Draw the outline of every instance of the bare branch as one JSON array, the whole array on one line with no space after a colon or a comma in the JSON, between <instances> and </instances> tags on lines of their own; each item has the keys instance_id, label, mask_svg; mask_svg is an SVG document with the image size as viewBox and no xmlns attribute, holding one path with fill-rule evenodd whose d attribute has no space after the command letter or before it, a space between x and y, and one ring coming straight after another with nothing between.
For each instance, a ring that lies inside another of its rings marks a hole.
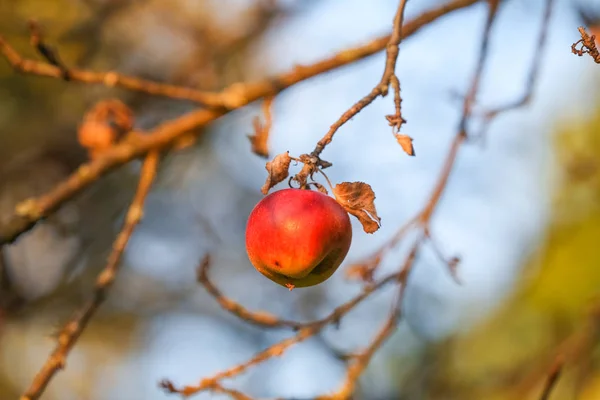
<instances>
[{"instance_id":1,"label":"bare branch","mask_svg":"<svg viewBox=\"0 0 600 400\"><path fill-rule=\"evenodd\" d=\"M589 357L593 349L597 344L600 337L600 304L597 299L592 303L587 315L585 323L578 329L573 332L557 346L553 356L546 362L524 377L517 387L517 395L523 395L526 393L530 393L538 388L541 382L543 382L539 400L549 400L551 395L557 384L563 370L566 364L570 364L577 365L582 363L584 358Z\"/></svg>"},{"instance_id":2,"label":"bare branch","mask_svg":"<svg viewBox=\"0 0 600 400\"><path fill-rule=\"evenodd\" d=\"M472 113L472 108L478 92L485 63L488 54L489 42L491 28L496 16L499 3L499 0L488 0L489 8L488 14L475 73L472 79L471 86L463 104L463 110L457 133L451 145L450 149L443 166L441 174L434 188L427 204L421 213L419 218L422 225L427 226L440 199L447 185L448 180L453 169L459 149L464 141L467 139L467 125Z\"/></svg>"},{"instance_id":3,"label":"bare branch","mask_svg":"<svg viewBox=\"0 0 600 400\"><path fill-rule=\"evenodd\" d=\"M16 212L5 226L0 229L0 245L12 242L21 234L34 226L36 222L46 217L98 179L112 170L153 150L162 149L171 145L182 136L194 130L197 135L202 133L197 129L228 113L227 109L213 109L193 111L158 126L148 134L138 138L134 141L124 141L94 160L81 166L76 172L52 190L41 197L29 199L23 213ZM299 82L349 64L381 51L389 43L390 36L385 36L363 45L345 50L331 57L308 66L298 66L291 71L271 79L252 84L235 84L224 90L221 95L232 108L238 108L258 99L274 95ZM404 39L415 33L422 27L451 12L477 3L480 0L456 0L424 13L402 26ZM14 65L19 65L22 61L16 52L7 51L7 43L0 38L0 49ZM70 70L72 79L77 76L76 71ZM52 75L58 77L57 70ZM28 69L32 67L24 62Z\"/></svg>"},{"instance_id":4,"label":"bare branch","mask_svg":"<svg viewBox=\"0 0 600 400\"><path fill-rule=\"evenodd\" d=\"M215 381L216 382L212 382L211 387L206 389L215 393L219 393L229 395L232 399L237 400L252 400L252 398L237 390L227 388ZM167 380L164 380L159 383L159 387L165 390L165 392L173 394L183 394L184 396L188 396L179 389L171 382Z\"/></svg>"},{"instance_id":5,"label":"bare branch","mask_svg":"<svg viewBox=\"0 0 600 400\"><path fill-rule=\"evenodd\" d=\"M366 349L352 357L347 373L346 378L340 389L332 395L320 396L317 400L345 400L351 398L359 378L365 370L376 352L397 329L397 325L400 319L405 290L409 274L414 264L416 257L422 238L413 245L413 246L400 271L397 282L398 288L397 298L388 318L380 330Z\"/></svg>"},{"instance_id":6,"label":"bare branch","mask_svg":"<svg viewBox=\"0 0 600 400\"><path fill-rule=\"evenodd\" d=\"M398 231L389 241L385 243L368 259L354 267L357 268L356 275L363 276L368 280L372 277L386 253L397 245L400 240L414 227L420 228L427 237L431 237L429 226L433 213L439 202L446 187L457 157L458 151L467 138L466 125L472 113L472 106L475 101L484 67L487 56L491 28L497 12L499 0L488 0L489 9L476 70L472 79L469 94L464 100L463 109L458 131L452 142L436 184L425 206L418 215L412 218L398 230ZM446 261L452 277L457 281L456 268L457 263L453 258Z\"/></svg>"},{"instance_id":7,"label":"bare branch","mask_svg":"<svg viewBox=\"0 0 600 400\"><path fill-rule=\"evenodd\" d=\"M221 291L215 284L211 282L208 276L208 271L210 267L210 258L207 254L198 268L197 281L202 284L207 291L219 304L224 310L247 322L258 326L272 328L288 327L290 328L299 329L300 323L292 321L280 319L274 315L264 312L252 312L239 303L224 295Z\"/></svg>"},{"instance_id":8,"label":"bare branch","mask_svg":"<svg viewBox=\"0 0 600 400\"><path fill-rule=\"evenodd\" d=\"M232 378L245 372L250 368L265 361L274 357L280 356L291 347L306 340L318 332L325 325L314 325L312 326L300 329L296 335L290 338L285 339L256 354L254 357L247 361L220 372L209 378L202 379L197 385L191 385L180 388L175 388L173 384L167 380L162 381L166 384L174 388L173 393L179 393L185 396L190 396L197 393L211 389L222 380Z\"/></svg>"},{"instance_id":9,"label":"bare branch","mask_svg":"<svg viewBox=\"0 0 600 400\"><path fill-rule=\"evenodd\" d=\"M324 149L332 140L334 135L339 128L370 104L379 96L386 96L392 79L395 78L394 82L395 98L398 115L400 112L400 85L395 73L396 64L399 52L399 46L402 39L402 27L406 0L400 0L393 24L393 31L386 45L386 59L385 68L381 80L371 91L371 92L361 99L349 109L332 125L327 133L317 144L311 155L318 157ZM400 125L404 122L400 115L395 125L399 129Z\"/></svg>"},{"instance_id":10,"label":"bare branch","mask_svg":"<svg viewBox=\"0 0 600 400\"><path fill-rule=\"evenodd\" d=\"M499 114L514 110L529 105L535 88L542 64L543 57L546 47L548 33L550 22L555 0L546 0L546 4L541 25L539 34L534 53L533 61L531 65L527 80L525 92L520 98L503 106L485 112L483 118L483 124L480 133L475 136L484 139L491 123Z\"/></svg>"},{"instance_id":11,"label":"bare branch","mask_svg":"<svg viewBox=\"0 0 600 400\"><path fill-rule=\"evenodd\" d=\"M340 319L362 301L387 284L393 282L404 288L409 273L414 263L421 239L413 247L400 271L387 276L376 284L365 288L362 293L333 310L329 315L322 319L306 323L292 323L298 331L295 336L283 340L260 352L247 361L220 372L209 378L202 379L199 384L176 388L170 380L163 380L161 386L171 393L177 393L188 396L208 390L212 390L215 385L220 385L220 380L232 378L245 372L250 368L273 357L281 356L286 351L293 346L304 341L318 333L329 324L339 324ZM357 360L354 370L348 379L356 380L364 369L375 351L394 330L387 327L384 332L377 336L375 340L376 344L372 344L366 351L355 356ZM230 304L223 308L244 320L252 313L240 312L240 305L234 306ZM207 268L209 258L205 258L201 265L201 270ZM253 323L261 318L252 320ZM402 296L398 299L400 304Z\"/></svg>"},{"instance_id":12,"label":"bare branch","mask_svg":"<svg viewBox=\"0 0 600 400\"><path fill-rule=\"evenodd\" d=\"M45 43L39 24L33 20L29 20L30 38L30 43L49 63L59 69L61 77L66 81L70 80L69 72L68 70L62 61L57 51Z\"/></svg>"},{"instance_id":13,"label":"bare branch","mask_svg":"<svg viewBox=\"0 0 600 400\"><path fill-rule=\"evenodd\" d=\"M198 280L205 287L207 291L219 304L224 310L245 321L259 326L271 328L290 328L296 330L307 327L317 326L329 324L339 325L340 319L372 294L385 286L402 278L404 272L402 271L393 273L371 284L364 287L363 291L350 300L337 307L330 313L326 316L320 319L307 322L303 322L284 320L269 314L247 310L245 307L224 295L210 280L208 276L208 271L210 264L210 260L207 255L202 261L198 269Z\"/></svg>"},{"instance_id":14,"label":"bare branch","mask_svg":"<svg viewBox=\"0 0 600 400\"><path fill-rule=\"evenodd\" d=\"M109 87L121 87L129 90L176 99L193 101L202 105L213 107L223 107L220 94L201 91L191 88L161 83L120 74L114 71L106 72L98 72L73 68L67 69L57 57L58 53L47 46L40 46L41 42L32 41L32 43L49 62L47 63L24 58L0 35L0 52L12 67L17 71L22 73L61 79L88 84L99 84Z\"/></svg>"},{"instance_id":15,"label":"bare branch","mask_svg":"<svg viewBox=\"0 0 600 400\"><path fill-rule=\"evenodd\" d=\"M144 201L149 191L156 174L159 158L159 152L150 152L144 161L136 194L127 212L122 228L113 244L113 248L106 265L97 278L93 295L72 319L66 323L59 335L57 345L41 369L35 377L29 388L21 398L21 400L35 400L40 398L48 384L57 372L65 367L67 356L88 324L94 314L107 296L107 292L116 277L122 255L135 228L142 218Z\"/></svg>"}]
</instances>

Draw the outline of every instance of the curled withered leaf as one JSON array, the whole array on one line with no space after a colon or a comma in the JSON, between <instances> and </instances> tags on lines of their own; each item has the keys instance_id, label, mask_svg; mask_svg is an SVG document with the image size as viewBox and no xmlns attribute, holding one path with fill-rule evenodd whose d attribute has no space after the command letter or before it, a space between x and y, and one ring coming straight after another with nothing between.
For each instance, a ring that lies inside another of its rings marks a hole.
<instances>
[{"instance_id":1,"label":"curled withered leaf","mask_svg":"<svg viewBox=\"0 0 600 400\"><path fill-rule=\"evenodd\" d=\"M116 133L109 125L93 118L86 118L80 126L78 132L78 140L80 145L88 150L91 159L95 155L107 150L116 142Z\"/></svg>"},{"instance_id":2,"label":"curled withered leaf","mask_svg":"<svg viewBox=\"0 0 600 400\"><path fill-rule=\"evenodd\" d=\"M268 176L265 183L261 189L262 193L266 195L272 187L286 179L289 175L289 168L291 161L289 154L289 152L285 152L278 155L271 161L266 163L266 169L268 173Z\"/></svg>"},{"instance_id":3,"label":"curled withered leaf","mask_svg":"<svg viewBox=\"0 0 600 400\"><path fill-rule=\"evenodd\" d=\"M396 134L396 138L402 149L410 156L415 156L415 153L414 148L412 143L413 139L409 136L401 134Z\"/></svg>"},{"instance_id":4,"label":"curled withered leaf","mask_svg":"<svg viewBox=\"0 0 600 400\"><path fill-rule=\"evenodd\" d=\"M269 133L269 129L267 129L263 126L258 117L255 117L253 121L254 131L254 135L247 135L248 138L251 144L251 150L260 157L267 158L269 157L268 144Z\"/></svg>"},{"instance_id":5,"label":"curled withered leaf","mask_svg":"<svg viewBox=\"0 0 600 400\"><path fill-rule=\"evenodd\" d=\"M78 140L81 146L87 148L91 158L107 150L123 137L124 134L130 131L133 127L133 114L127 105L116 99L111 99L98 102L86 113L78 131Z\"/></svg>"},{"instance_id":6,"label":"curled withered leaf","mask_svg":"<svg viewBox=\"0 0 600 400\"><path fill-rule=\"evenodd\" d=\"M273 97L268 97L263 103L263 107L262 107L265 120L264 125L261 121L259 117L255 117L253 120L254 135L249 135L247 136L251 143L252 151L259 156L265 158L269 158L268 141L272 125L272 111Z\"/></svg>"},{"instance_id":7,"label":"curled withered leaf","mask_svg":"<svg viewBox=\"0 0 600 400\"><path fill-rule=\"evenodd\" d=\"M342 182L333 188L334 195L339 204L349 213L357 218L361 223L365 232L370 233L374 233L379 229L381 219L378 217L374 203L375 195L370 185L363 182Z\"/></svg>"}]
</instances>

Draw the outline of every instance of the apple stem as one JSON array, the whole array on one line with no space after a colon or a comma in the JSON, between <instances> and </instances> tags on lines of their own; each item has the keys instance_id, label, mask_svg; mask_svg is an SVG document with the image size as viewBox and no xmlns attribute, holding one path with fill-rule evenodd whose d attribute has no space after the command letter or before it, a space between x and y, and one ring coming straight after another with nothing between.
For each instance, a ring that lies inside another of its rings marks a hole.
<instances>
[{"instance_id":1,"label":"apple stem","mask_svg":"<svg viewBox=\"0 0 600 400\"><path fill-rule=\"evenodd\" d=\"M334 191L332 184L330 180L326 174L319 168L316 170L321 173L325 178L327 183L332 191Z\"/></svg>"}]
</instances>

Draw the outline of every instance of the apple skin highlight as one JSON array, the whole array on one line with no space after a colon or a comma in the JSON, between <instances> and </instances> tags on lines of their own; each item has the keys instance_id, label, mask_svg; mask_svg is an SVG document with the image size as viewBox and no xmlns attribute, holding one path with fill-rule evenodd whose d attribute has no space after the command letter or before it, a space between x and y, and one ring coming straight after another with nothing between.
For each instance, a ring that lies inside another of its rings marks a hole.
<instances>
[{"instance_id":1,"label":"apple skin highlight","mask_svg":"<svg viewBox=\"0 0 600 400\"><path fill-rule=\"evenodd\" d=\"M348 253L352 238L352 231L349 215L335 199L317 191L296 189L284 189L272 193L261 200L250 213L246 229L246 247L249 258L254 267L262 274L273 281L288 288L313 286L323 282L333 275Z\"/></svg>"}]
</instances>

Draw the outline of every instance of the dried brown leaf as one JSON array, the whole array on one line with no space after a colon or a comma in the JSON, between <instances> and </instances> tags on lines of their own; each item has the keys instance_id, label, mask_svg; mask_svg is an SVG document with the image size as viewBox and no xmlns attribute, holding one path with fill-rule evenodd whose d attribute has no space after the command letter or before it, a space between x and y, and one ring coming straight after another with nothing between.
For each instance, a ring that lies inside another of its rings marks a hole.
<instances>
[{"instance_id":1,"label":"dried brown leaf","mask_svg":"<svg viewBox=\"0 0 600 400\"><path fill-rule=\"evenodd\" d=\"M415 156L415 153L414 148L412 143L413 139L409 136L401 134L396 134L396 138L398 142L404 151L410 156Z\"/></svg>"},{"instance_id":2,"label":"dried brown leaf","mask_svg":"<svg viewBox=\"0 0 600 400\"><path fill-rule=\"evenodd\" d=\"M78 130L78 140L81 146L87 148L91 157L102 153L111 147L133 128L133 114L127 105L117 99L110 99L101 101L94 105L85 115L83 121Z\"/></svg>"},{"instance_id":3,"label":"dried brown leaf","mask_svg":"<svg viewBox=\"0 0 600 400\"><path fill-rule=\"evenodd\" d=\"M116 132L107 124L94 118L86 118L80 126L78 132L78 139L79 143L82 147L86 148L91 152L100 152L108 149L116 142Z\"/></svg>"},{"instance_id":4,"label":"dried brown leaf","mask_svg":"<svg viewBox=\"0 0 600 400\"><path fill-rule=\"evenodd\" d=\"M248 135L252 147L252 151L259 156L265 158L269 158L268 142L269 136L272 126L273 119L272 116L272 108L274 97L267 97L263 103L262 107L262 111L264 115L265 123L262 123L259 117L253 118L254 135Z\"/></svg>"},{"instance_id":5,"label":"dried brown leaf","mask_svg":"<svg viewBox=\"0 0 600 400\"><path fill-rule=\"evenodd\" d=\"M266 163L266 169L268 173L268 176L265 183L261 189L262 193L266 195L272 187L286 179L289 175L289 168L291 161L289 154L289 152L285 152L278 155L271 161Z\"/></svg>"},{"instance_id":6,"label":"dried brown leaf","mask_svg":"<svg viewBox=\"0 0 600 400\"><path fill-rule=\"evenodd\" d=\"M255 117L253 121L254 129L254 135L247 135L248 139L250 140L252 152L263 158L268 158L269 154L268 145L269 131L260 121L259 117Z\"/></svg>"},{"instance_id":7,"label":"dried brown leaf","mask_svg":"<svg viewBox=\"0 0 600 400\"><path fill-rule=\"evenodd\" d=\"M361 223L366 233L374 233L379 229L381 219L378 217L374 203L375 195L370 185L363 182L342 182L333 188L334 195L339 204L349 213L357 218Z\"/></svg>"}]
</instances>

